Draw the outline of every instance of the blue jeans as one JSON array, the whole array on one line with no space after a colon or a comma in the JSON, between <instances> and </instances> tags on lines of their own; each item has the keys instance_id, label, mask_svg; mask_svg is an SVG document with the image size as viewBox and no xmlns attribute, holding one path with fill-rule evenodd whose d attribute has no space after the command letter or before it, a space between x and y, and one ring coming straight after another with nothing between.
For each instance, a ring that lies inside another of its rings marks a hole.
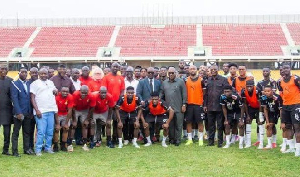
<instances>
[{"instance_id":1,"label":"blue jeans","mask_svg":"<svg viewBox=\"0 0 300 177\"><path fill-rule=\"evenodd\" d=\"M36 142L35 151L37 153L41 152L44 141L45 139L45 149L46 151L51 149L52 142L54 129L54 116L55 112L45 112L47 113L43 113L41 118L38 118L35 114L35 118L37 126L37 138Z\"/></svg>"}]
</instances>

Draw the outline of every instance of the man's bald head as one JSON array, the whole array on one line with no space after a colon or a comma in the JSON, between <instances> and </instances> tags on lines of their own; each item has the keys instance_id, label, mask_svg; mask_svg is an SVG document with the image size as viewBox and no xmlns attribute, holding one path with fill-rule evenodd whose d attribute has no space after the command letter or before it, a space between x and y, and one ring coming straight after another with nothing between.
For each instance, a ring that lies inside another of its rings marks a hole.
<instances>
[{"instance_id":1,"label":"man's bald head","mask_svg":"<svg viewBox=\"0 0 300 177\"><path fill-rule=\"evenodd\" d=\"M83 84L80 88L80 91L88 91L89 90L88 86L84 85Z\"/></svg>"},{"instance_id":2,"label":"man's bald head","mask_svg":"<svg viewBox=\"0 0 300 177\"><path fill-rule=\"evenodd\" d=\"M104 92L105 91L106 93L107 89L105 86L101 86L100 88L100 92Z\"/></svg>"}]
</instances>

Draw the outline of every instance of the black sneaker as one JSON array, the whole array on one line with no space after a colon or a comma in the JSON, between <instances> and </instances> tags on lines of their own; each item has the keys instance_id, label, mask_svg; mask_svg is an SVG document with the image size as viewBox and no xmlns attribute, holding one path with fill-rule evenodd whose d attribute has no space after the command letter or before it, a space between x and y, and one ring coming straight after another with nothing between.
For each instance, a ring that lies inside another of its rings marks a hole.
<instances>
[{"instance_id":1,"label":"black sneaker","mask_svg":"<svg viewBox=\"0 0 300 177\"><path fill-rule=\"evenodd\" d=\"M114 143L113 145L112 141L108 141L107 143L107 147L110 148L115 148Z\"/></svg>"},{"instance_id":2,"label":"black sneaker","mask_svg":"<svg viewBox=\"0 0 300 177\"><path fill-rule=\"evenodd\" d=\"M93 149L96 145L96 143L94 142L90 142L89 147L91 149Z\"/></svg>"},{"instance_id":3,"label":"black sneaker","mask_svg":"<svg viewBox=\"0 0 300 177\"><path fill-rule=\"evenodd\" d=\"M53 150L53 152L58 152L59 150L58 143L54 143Z\"/></svg>"}]
</instances>

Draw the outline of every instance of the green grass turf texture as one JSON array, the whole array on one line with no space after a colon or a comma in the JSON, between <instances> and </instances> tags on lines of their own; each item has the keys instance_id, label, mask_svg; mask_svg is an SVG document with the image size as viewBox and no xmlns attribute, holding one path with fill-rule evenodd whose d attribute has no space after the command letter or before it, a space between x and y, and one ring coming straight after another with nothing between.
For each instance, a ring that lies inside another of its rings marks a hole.
<instances>
[{"instance_id":1,"label":"green grass turf texture","mask_svg":"<svg viewBox=\"0 0 300 177\"><path fill-rule=\"evenodd\" d=\"M53 154L49 154L43 153L42 157L24 155L23 153L21 136L19 139L19 148L20 158L9 156L0 155L0 163L1 171L0 176L6 177L9 176L49 176L53 177L72 176L159 176L253 176L300 176L300 158L294 157L294 153L290 154L281 154L279 145L282 141L281 136L281 131L279 130L277 148L270 150L258 150L254 147L240 150L237 143L228 149L217 148L216 146L212 147L199 147L197 142L190 146L185 146L183 142L178 148L171 144L168 148L163 148L159 142L149 147L144 147L142 144L140 149L136 149L130 144L120 149L117 148L111 149L105 147L106 140L100 147L93 149L88 152L84 152L81 147L75 145L73 153L60 152ZM256 124L252 124L252 143L256 141ZM2 127L1 126L0 145L2 148L3 142ZM266 144L266 137L264 144Z\"/></svg>"}]
</instances>

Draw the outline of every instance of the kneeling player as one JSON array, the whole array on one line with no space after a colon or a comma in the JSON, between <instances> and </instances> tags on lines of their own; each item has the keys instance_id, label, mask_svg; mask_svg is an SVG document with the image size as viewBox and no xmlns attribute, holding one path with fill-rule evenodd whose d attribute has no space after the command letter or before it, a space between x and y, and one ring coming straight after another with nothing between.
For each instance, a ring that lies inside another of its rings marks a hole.
<instances>
[{"instance_id":1,"label":"kneeling player","mask_svg":"<svg viewBox=\"0 0 300 177\"><path fill-rule=\"evenodd\" d=\"M280 113L281 108L282 104L282 100L280 96L276 94L273 93L272 86L268 85L264 87L264 95L262 95L261 100L261 107L262 105L264 111L264 115L266 119L266 123L267 135L268 143L266 147L264 148L268 149L275 148L276 142L276 129L275 125L277 124Z\"/></svg>"},{"instance_id":2,"label":"kneeling player","mask_svg":"<svg viewBox=\"0 0 300 177\"><path fill-rule=\"evenodd\" d=\"M142 121L145 129L145 133L147 140L147 144L146 142L145 146L150 146L152 143L150 137L150 128L160 129L159 130L163 129L163 135L162 146L164 147L168 147L166 143L167 135L168 137L169 128L169 124L171 120L172 120L174 115L174 111L171 107L167 107L164 103L159 100L159 93L154 91L151 95L151 100L150 102L146 101L145 104L145 109L146 117L144 118L142 114ZM159 127L154 127L157 126Z\"/></svg>"},{"instance_id":3,"label":"kneeling player","mask_svg":"<svg viewBox=\"0 0 300 177\"><path fill-rule=\"evenodd\" d=\"M142 112L140 98L135 95L134 91L134 87L130 86L126 88L126 94L119 99L116 105L116 113L118 124L117 135L118 133L119 144L118 148L122 148L123 147L122 138L122 131L123 127L128 126L128 125L124 123L128 122L129 126L134 127L134 138L132 142L135 148L140 148L138 144L137 143L137 139L140 125L139 122L140 117ZM128 134L124 134L124 139L128 139Z\"/></svg>"},{"instance_id":4,"label":"kneeling player","mask_svg":"<svg viewBox=\"0 0 300 177\"><path fill-rule=\"evenodd\" d=\"M225 118L224 125L225 125L226 145L222 148L229 148L231 143L230 140L231 136L230 135L230 129L232 129L232 135L236 135L237 133L237 129L234 129L235 126L236 128L238 123L241 119L241 115L243 115L243 113L241 113L241 108L243 111L243 105L241 101L241 99L238 94L233 93L232 88L231 86L225 86L224 89L224 94L221 95L220 99L220 103L222 106L223 114ZM240 146L243 145L243 136L240 136ZM240 131L241 134L244 131ZM232 136L233 139L236 136Z\"/></svg>"},{"instance_id":5,"label":"kneeling player","mask_svg":"<svg viewBox=\"0 0 300 177\"><path fill-rule=\"evenodd\" d=\"M67 87L62 87L61 91L56 97L56 103L58 108L58 112L55 116L55 127L54 140L53 138L54 144L53 151L58 153L58 149L59 133L62 126L63 131L62 135L61 150L63 151L67 151L66 142L67 144L68 132L72 115L73 102L73 98L71 94L69 94L69 88ZM74 151L72 150L73 148L72 147L68 147L69 151Z\"/></svg>"}]
</instances>

